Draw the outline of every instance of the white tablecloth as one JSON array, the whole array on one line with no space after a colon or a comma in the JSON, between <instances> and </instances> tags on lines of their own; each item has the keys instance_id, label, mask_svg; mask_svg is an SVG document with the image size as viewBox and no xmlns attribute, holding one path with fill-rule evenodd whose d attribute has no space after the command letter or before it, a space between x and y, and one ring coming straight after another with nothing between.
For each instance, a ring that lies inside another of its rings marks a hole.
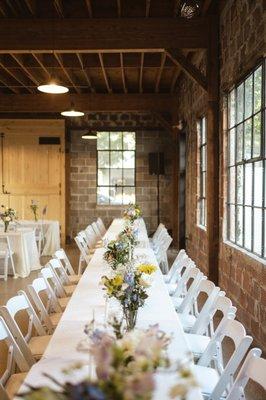
<instances>
[{"instance_id":1,"label":"white tablecloth","mask_svg":"<svg viewBox=\"0 0 266 400\"><path fill-rule=\"evenodd\" d=\"M33 229L29 228L20 228L15 231L2 232L4 231L0 227L0 237L8 236L9 238L11 248L14 253L13 258L16 272L17 276L23 278L28 276L32 270L40 269L41 267L38 251L35 238L35 233Z\"/></svg>"},{"instance_id":2,"label":"white tablecloth","mask_svg":"<svg viewBox=\"0 0 266 400\"><path fill-rule=\"evenodd\" d=\"M19 220L18 222L22 227L41 228L42 228L44 236L45 241L44 246L42 253L43 256L53 256L54 252L60 249L60 228L59 221L53 220L41 220L37 221L29 220Z\"/></svg>"},{"instance_id":3,"label":"white tablecloth","mask_svg":"<svg viewBox=\"0 0 266 400\"><path fill-rule=\"evenodd\" d=\"M105 303L104 292L99 284L100 277L107 272L107 266L103 259L104 249L102 248L96 251L79 282L57 327L42 358L30 371L26 379L26 383L36 386L46 384L51 385L50 381L43 377L43 372L49 372L53 377L62 381L66 379L61 372L62 368L76 361L82 361L89 365L88 355L78 352L77 345L85 336L83 332L85 323L92 319L94 312L97 321L104 321ZM174 359L186 357L189 350L184 333L165 285L160 269L158 267L153 284L149 289L150 295L138 316L137 327L147 327L152 324L158 323L161 329L174 335L169 350L171 355ZM167 400L169 388L173 384L174 376L164 374L157 377L157 389L153 398L157 400ZM105 236L109 239L113 238L122 230L123 220L114 220ZM153 251L149 248L139 248L134 251L137 256L144 258L157 265ZM203 399L199 389L193 389L188 399L199 400ZM148 241L145 225L143 220L140 225L141 235L144 242ZM85 366L85 371L81 371L77 377L79 379L89 371Z\"/></svg>"}]
</instances>

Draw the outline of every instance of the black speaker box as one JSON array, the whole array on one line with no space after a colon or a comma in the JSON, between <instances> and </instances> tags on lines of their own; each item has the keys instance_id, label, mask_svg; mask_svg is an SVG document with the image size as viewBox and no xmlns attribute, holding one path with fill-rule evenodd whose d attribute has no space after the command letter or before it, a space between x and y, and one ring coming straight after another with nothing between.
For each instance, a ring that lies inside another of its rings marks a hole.
<instances>
[{"instance_id":1,"label":"black speaker box","mask_svg":"<svg viewBox=\"0 0 266 400\"><path fill-rule=\"evenodd\" d=\"M149 174L152 175L164 175L165 171L164 166L164 153L160 152L156 153L149 153Z\"/></svg>"}]
</instances>

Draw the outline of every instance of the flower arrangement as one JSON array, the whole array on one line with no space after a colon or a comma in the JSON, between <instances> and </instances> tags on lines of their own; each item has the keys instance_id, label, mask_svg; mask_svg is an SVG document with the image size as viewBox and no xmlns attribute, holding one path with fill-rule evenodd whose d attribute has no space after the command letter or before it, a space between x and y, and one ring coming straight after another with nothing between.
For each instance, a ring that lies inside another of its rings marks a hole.
<instances>
[{"instance_id":1,"label":"flower arrangement","mask_svg":"<svg viewBox=\"0 0 266 400\"><path fill-rule=\"evenodd\" d=\"M110 277L102 276L101 283L106 291L108 297L117 299L122 306L124 318L126 322L127 330L132 330L135 326L137 317L138 309L144 305L144 303L148 296L146 289L150 286L149 282L145 279L145 275L150 275L155 272L156 268L152 265L146 264L142 264L136 268L126 267L118 271Z\"/></svg>"},{"instance_id":2,"label":"flower arrangement","mask_svg":"<svg viewBox=\"0 0 266 400\"><path fill-rule=\"evenodd\" d=\"M126 226L123 231L119 234L117 240L120 241L128 242L132 247L136 246L138 244L137 237L138 232L137 229L132 229L134 228L130 226Z\"/></svg>"},{"instance_id":3,"label":"flower arrangement","mask_svg":"<svg viewBox=\"0 0 266 400\"><path fill-rule=\"evenodd\" d=\"M130 258L130 250L129 246L130 246L129 242L124 240L111 240L107 245L107 249L104 255L104 259L110 266L113 270L117 269L119 265L124 265L128 263Z\"/></svg>"},{"instance_id":4,"label":"flower arrangement","mask_svg":"<svg viewBox=\"0 0 266 400\"><path fill-rule=\"evenodd\" d=\"M125 208L123 215L124 219L129 221L132 225L134 221L141 217L142 213L141 209L140 208L137 204L130 204L126 210Z\"/></svg>"},{"instance_id":5,"label":"flower arrangement","mask_svg":"<svg viewBox=\"0 0 266 400\"><path fill-rule=\"evenodd\" d=\"M4 223L4 231L7 232L9 224L16 219L16 212L13 208L7 207L6 207L3 205L1 205L0 218Z\"/></svg>"},{"instance_id":6,"label":"flower arrangement","mask_svg":"<svg viewBox=\"0 0 266 400\"><path fill-rule=\"evenodd\" d=\"M31 200L31 202L30 207L34 215L34 218L37 223L38 220L38 211L39 205L38 207L38 202L34 200Z\"/></svg>"}]
</instances>

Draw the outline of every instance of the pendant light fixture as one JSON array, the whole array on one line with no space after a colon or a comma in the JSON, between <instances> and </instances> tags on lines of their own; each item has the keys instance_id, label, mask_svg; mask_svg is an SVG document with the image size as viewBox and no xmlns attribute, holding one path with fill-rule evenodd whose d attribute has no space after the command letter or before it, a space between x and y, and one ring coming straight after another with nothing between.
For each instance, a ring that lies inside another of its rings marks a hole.
<instances>
[{"instance_id":1,"label":"pendant light fixture","mask_svg":"<svg viewBox=\"0 0 266 400\"><path fill-rule=\"evenodd\" d=\"M70 90L68 88L62 85L59 85L56 81L52 81L51 79L51 81L45 84L41 85L37 87L38 90L44 93L55 94L61 94L66 93Z\"/></svg>"},{"instance_id":2,"label":"pendant light fixture","mask_svg":"<svg viewBox=\"0 0 266 400\"><path fill-rule=\"evenodd\" d=\"M190 19L194 17L199 15L200 9L200 1L198 0L186 0L181 3L181 9L180 13L181 17L188 19Z\"/></svg>"},{"instance_id":3,"label":"pendant light fixture","mask_svg":"<svg viewBox=\"0 0 266 400\"><path fill-rule=\"evenodd\" d=\"M68 110L62 111L61 114L62 116L69 117L79 117L84 116L84 112L75 110L74 107L74 105L72 101L71 103L71 108Z\"/></svg>"},{"instance_id":4,"label":"pendant light fixture","mask_svg":"<svg viewBox=\"0 0 266 400\"><path fill-rule=\"evenodd\" d=\"M97 133L93 131L88 131L88 132L82 135L82 139L91 140L93 140L97 139Z\"/></svg>"}]
</instances>

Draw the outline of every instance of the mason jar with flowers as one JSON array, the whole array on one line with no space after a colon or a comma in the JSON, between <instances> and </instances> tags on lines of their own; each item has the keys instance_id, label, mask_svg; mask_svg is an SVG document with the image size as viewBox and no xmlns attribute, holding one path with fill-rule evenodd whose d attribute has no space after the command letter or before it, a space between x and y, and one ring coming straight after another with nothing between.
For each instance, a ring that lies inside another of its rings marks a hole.
<instances>
[{"instance_id":1,"label":"mason jar with flowers","mask_svg":"<svg viewBox=\"0 0 266 400\"><path fill-rule=\"evenodd\" d=\"M8 230L9 224L16 219L16 212L13 208L7 207L6 207L3 205L1 205L0 218L3 221L4 225L4 232L7 232Z\"/></svg>"},{"instance_id":2,"label":"mason jar with flowers","mask_svg":"<svg viewBox=\"0 0 266 400\"><path fill-rule=\"evenodd\" d=\"M35 200L31 200L30 209L32 210L34 217L35 222L39 221L38 220L38 207L39 209L38 202Z\"/></svg>"}]
</instances>

